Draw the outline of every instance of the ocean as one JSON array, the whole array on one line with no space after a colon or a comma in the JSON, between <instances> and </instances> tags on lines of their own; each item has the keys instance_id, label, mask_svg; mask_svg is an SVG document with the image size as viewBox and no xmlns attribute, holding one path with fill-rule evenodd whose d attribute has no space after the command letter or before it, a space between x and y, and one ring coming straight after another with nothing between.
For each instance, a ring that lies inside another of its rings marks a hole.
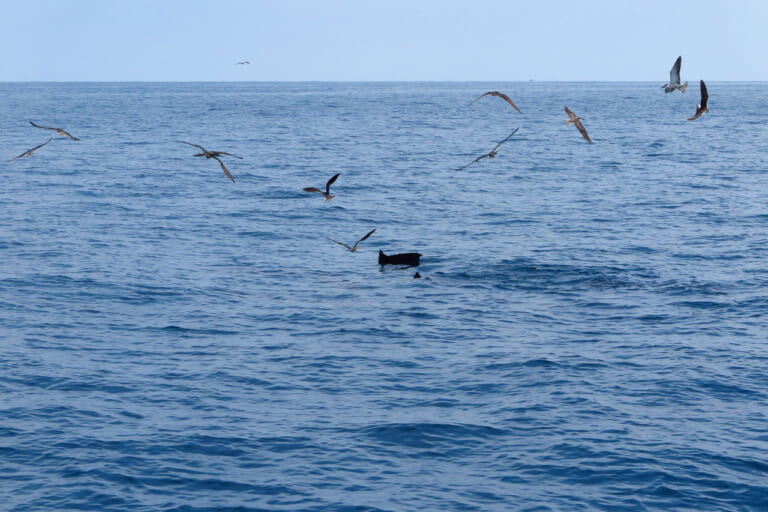
<instances>
[{"instance_id":1,"label":"ocean","mask_svg":"<svg viewBox=\"0 0 768 512\"><path fill-rule=\"evenodd\" d=\"M699 100L697 81L684 93L663 94L660 83L0 83L0 159L7 160L54 137L31 156L0 164L0 498L3 511L253 512L258 511L762 511L768 509L768 118L768 83L708 83L710 112L689 123ZM378 265L378 251L423 254L416 269ZM243 157L220 156L237 182L231 183L215 160L192 157L198 150L178 140ZM566 105L581 117L594 145L564 123ZM516 128L520 130L493 157L456 170L489 151ZM331 202L303 187L321 187L338 172ZM504 91L521 108L521 115L497 97L474 98L490 90ZM356 253L325 238L350 245L375 228ZM28 124L67 129L77 142Z\"/></svg>"}]
</instances>

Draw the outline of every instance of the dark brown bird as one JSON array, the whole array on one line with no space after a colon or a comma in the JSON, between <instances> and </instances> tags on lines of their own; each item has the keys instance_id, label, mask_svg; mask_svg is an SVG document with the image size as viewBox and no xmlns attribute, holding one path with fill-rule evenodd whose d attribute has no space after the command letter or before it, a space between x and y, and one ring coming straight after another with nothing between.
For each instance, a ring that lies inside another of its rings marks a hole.
<instances>
[{"instance_id":1,"label":"dark brown bird","mask_svg":"<svg viewBox=\"0 0 768 512\"><path fill-rule=\"evenodd\" d=\"M337 241L330 238L326 237L328 240L343 246L347 248L351 252L355 252L359 249L358 244L363 241L370 237L377 229L373 229L360 239L352 246Z\"/></svg>"},{"instance_id":2,"label":"dark brown bird","mask_svg":"<svg viewBox=\"0 0 768 512\"><path fill-rule=\"evenodd\" d=\"M80 139L73 136L66 131L60 128L48 127L38 125L33 122L29 121L31 125L38 128L52 130L56 131L59 135L63 136L75 141L79 141Z\"/></svg>"},{"instance_id":3,"label":"dark brown bird","mask_svg":"<svg viewBox=\"0 0 768 512\"><path fill-rule=\"evenodd\" d=\"M235 64L236 65L246 65L251 63L248 61L240 61Z\"/></svg>"},{"instance_id":4,"label":"dark brown bird","mask_svg":"<svg viewBox=\"0 0 768 512\"><path fill-rule=\"evenodd\" d=\"M326 188L325 192L315 187L311 187L303 188L304 191L311 192L315 192L323 194L325 197L325 201L331 200L336 195L331 195L329 190L331 185L335 182L340 175L340 173L337 173L326 182Z\"/></svg>"},{"instance_id":5,"label":"dark brown bird","mask_svg":"<svg viewBox=\"0 0 768 512\"><path fill-rule=\"evenodd\" d=\"M38 149L49 143L52 139L49 138L47 141L26 151L19 155L7 161L8 162L14 161L21 158L30 156Z\"/></svg>"},{"instance_id":6,"label":"dark brown bird","mask_svg":"<svg viewBox=\"0 0 768 512\"><path fill-rule=\"evenodd\" d=\"M497 96L503 99L508 103L516 110L520 113L522 113L521 111L510 98L510 97L505 94L498 91L490 91L481 95L477 98L470 104L472 104L481 98L487 95Z\"/></svg>"},{"instance_id":7,"label":"dark brown bird","mask_svg":"<svg viewBox=\"0 0 768 512\"><path fill-rule=\"evenodd\" d=\"M455 170L462 170L468 167L482 159L485 158L491 159L495 157L498 152L498 148L504 143L510 139L520 128L516 128L512 133L503 140L496 145L490 152L479 157L474 160L468 164Z\"/></svg>"},{"instance_id":8,"label":"dark brown bird","mask_svg":"<svg viewBox=\"0 0 768 512\"><path fill-rule=\"evenodd\" d=\"M592 142L586 130L581 122L582 118L578 117L565 105L565 110L569 117L566 121L568 125L574 124L580 132L583 137L590 143Z\"/></svg>"},{"instance_id":9,"label":"dark brown bird","mask_svg":"<svg viewBox=\"0 0 768 512\"><path fill-rule=\"evenodd\" d=\"M209 151L199 145L186 142L182 141L176 141L198 148L203 152L193 155L195 157L205 157L207 160L212 158L219 162L222 169L226 175L234 184L235 180L227 168L224 164L218 157L222 155L230 156L235 158L242 159L242 157L231 154L226 152L216 151Z\"/></svg>"},{"instance_id":10,"label":"dark brown bird","mask_svg":"<svg viewBox=\"0 0 768 512\"><path fill-rule=\"evenodd\" d=\"M707 104L708 102L708 94L706 86L703 80L701 80L700 83L701 100L693 117L687 119L690 121L697 119L705 113L709 111Z\"/></svg>"}]
</instances>

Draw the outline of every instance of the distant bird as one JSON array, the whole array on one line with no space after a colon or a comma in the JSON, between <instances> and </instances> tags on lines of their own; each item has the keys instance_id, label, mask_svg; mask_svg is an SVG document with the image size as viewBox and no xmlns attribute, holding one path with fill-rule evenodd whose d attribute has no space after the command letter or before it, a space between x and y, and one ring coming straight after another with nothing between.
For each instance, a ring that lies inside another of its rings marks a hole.
<instances>
[{"instance_id":1,"label":"distant bird","mask_svg":"<svg viewBox=\"0 0 768 512\"><path fill-rule=\"evenodd\" d=\"M582 118L578 117L565 105L565 110L569 117L566 121L568 125L575 124L575 125L585 139L590 143L592 142L586 130L581 122Z\"/></svg>"},{"instance_id":2,"label":"distant bird","mask_svg":"<svg viewBox=\"0 0 768 512\"><path fill-rule=\"evenodd\" d=\"M670 81L666 84L661 87L665 89L665 93L669 93L675 90L680 90L681 94L685 92L688 84L688 82L680 83L681 56L679 56L670 71Z\"/></svg>"},{"instance_id":3,"label":"distant bird","mask_svg":"<svg viewBox=\"0 0 768 512\"><path fill-rule=\"evenodd\" d=\"M331 200L336 195L331 195L329 190L331 185L335 182L340 175L340 173L337 173L327 181L326 186L325 192L315 187L311 187L303 188L304 191L309 192L315 192L323 194L325 197L325 201Z\"/></svg>"},{"instance_id":4,"label":"distant bird","mask_svg":"<svg viewBox=\"0 0 768 512\"><path fill-rule=\"evenodd\" d=\"M490 95L499 97L503 99L507 102L516 110L520 113L522 113L521 111L510 98L510 97L505 94L498 91L490 91L481 95L474 100L470 105L486 95Z\"/></svg>"},{"instance_id":5,"label":"distant bird","mask_svg":"<svg viewBox=\"0 0 768 512\"><path fill-rule=\"evenodd\" d=\"M222 155L230 156L235 158L242 159L242 157L231 154L226 152L216 151L209 151L199 145L186 142L182 141L176 141L198 148L203 152L193 155L195 157L205 157L207 160L212 158L218 161L222 169L226 175L234 184L235 180L229 171L224 164L218 157Z\"/></svg>"},{"instance_id":6,"label":"distant bird","mask_svg":"<svg viewBox=\"0 0 768 512\"><path fill-rule=\"evenodd\" d=\"M238 62L234 65L246 65L251 63L248 61L241 61L239 62Z\"/></svg>"},{"instance_id":7,"label":"distant bird","mask_svg":"<svg viewBox=\"0 0 768 512\"><path fill-rule=\"evenodd\" d=\"M19 155L11 159L6 161L7 162L15 161L16 160L21 158L30 156L38 149L49 143L49 142L54 139L49 138L47 141L26 151Z\"/></svg>"},{"instance_id":8,"label":"distant bird","mask_svg":"<svg viewBox=\"0 0 768 512\"><path fill-rule=\"evenodd\" d=\"M709 111L707 106L708 100L708 94L706 86L702 79L700 82L700 88L701 98L700 103L697 107L696 112L693 117L687 119L690 121L697 119L705 113Z\"/></svg>"},{"instance_id":9,"label":"distant bird","mask_svg":"<svg viewBox=\"0 0 768 512\"><path fill-rule=\"evenodd\" d=\"M38 125L33 122L29 121L31 125L38 128L52 130L56 131L59 135L63 136L75 141L79 141L80 139L73 136L66 131L60 128L48 127Z\"/></svg>"},{"instance_id":10,"label":"distant bird","mask_svg":"<svg viewBox=\"0 0 768 512\"><path fill-rule=\"evenodd\" d=\"M356 252L358 249L358 244L363 241L370 237L377 229L373 229L360 239L351 247L346 244L337 241L327 237L326 238L331 241L345 247L352 252Z\"/></svg>"},{"instance_id":11,"label":"distant bird","mask_svg":"<svg viewBox=\"0 0 768 512\"><path fill-rule=\"evenodd\" d=\"M420 279L421 277L420 273L418 272L416 272L413 277L415 279Z\"/></svg>"},{"instance_id":12,"label":"distant bird","mask_svg":"<svg viewBox=\"0 0 768 512\"><path fill-rule=\"evenodd\" d=\"M404 253L392 255L385 255L382 250L379 251L378 262L381 265L385 265L389 264L396 265L419 266L420 262L420 257L423 256L419 253Z\"/></svg>"},{"instance_id":13,"label":"distant bird","mask_svg":"<svg viewBox=\"0 0 768 512\"><path fill-rule=\"evenodd\" d=\"M480 160L484 158L491 159L495 157L497 153L500 146L511 138L520 128L516 128L512 133L503 140L496 145L490 152L479 157L474 160L468 164L455 170L462 170L470 166Z\"/></svg>"}]
</instances>

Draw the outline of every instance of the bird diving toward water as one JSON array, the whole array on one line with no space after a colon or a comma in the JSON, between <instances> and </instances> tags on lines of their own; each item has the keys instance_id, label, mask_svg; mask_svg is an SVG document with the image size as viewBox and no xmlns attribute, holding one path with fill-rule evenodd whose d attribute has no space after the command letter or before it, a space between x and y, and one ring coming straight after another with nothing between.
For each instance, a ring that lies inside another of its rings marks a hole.
<instances>
[{"instance_id":1,"label":"bird diving toward water","mask_svg":"<svg viewBox=\"0 0 768 512\"><path fill-rule=\"evenodd\" d=\"M38 128L52 130L56 131L59 135L63 136L75 141L79 141L80 139L73 136L66 131L60 128L48 127L38 125L33 122L29 121L31 125Z\"/></svg>"},{"instance_id":2,"label":"bird diving toward water","mask_svg":"<svg viewBox=\"0 0 768 512\"><path fill-rule=\"evenodd\" d=\"M688 83L688 82L681 83L680 78L681 60L681 56L679 56L670 71L670 81L666 84L661 87L664 88L665 93L669 93L678 90L682 93L685 93Z\"/></svg>"},{"instance_id":3,"label":"bird diving toward water","mask_svg":"<svg viewBox=\"0 0 768 512\"><path fill-rule=\"evenodd\" d=\"M311 187L303 188L304 191L309 192L315 192L323 194L325 197L325 201L331 200L335 195L330 195L330 186L337 180L341 173L337 173L326 182L326 188L325 192L315 187Z\"/></svg>"},{"instance_id":4,"label":"bird diving toward water","mask_svg":"<svg viewBox=\"0 0 768 512\"><path fill-rule=\"evenodd\" d=\"M235 180L227 168L224 164L218 157L222 155L230 156L235 158L242 159L242 157L234 155L230 153L218 151L209 151L199 145L186 142L182 141L176 141L198 148L203 152L193 155L195 157L205 157L207 160L212 158L218 161L222 169L226 175L234 184Z\"/></svg>"},{"instance_id":5,"label":"bird diving toward water","mask_svg":"<svg viewBox=\"0 0 768 512\"><path fill-rule=\"evenodd\" d=\"M370 237L377 229L373 229L360 239L352 246L337 241L330 238L326 237L328 240L345 247L351 252L355 252L359 250L358 244L363 241Z\"/></svg>"},{"instance_id":6,"label":"bird diving toward water","mask_svg":"<svg viewBox=\"0 0 768 512\"><path fill-rule=\"evenodd\" d=\"M577 116L565 105L565 110L569 117L566 121L568 125L575 124L577 128L585 139L590 143L592 142L586 130L581 122L582 118Z\"/></svg>"},{"instance_id":7,"label":"bird diving toward water","mask_svg":"<svg viewBox=\"0 0 768 512\"><path fill-rule=\"evenodd\" d=\"M494 158L498 152L499 147L510 139L520 128L516 128L512 133L503 140L496 145L490 152L479 157L464 166L455 170L462 170L468 167L482 159L487 158L490 160Z\"/></svg>"},{"instance_id":8,"label":"bird diving toward water","mask_svg":"<svg viewBox=\"0 0 768 512\"><path fill-rule=\"evenodd\" d=\"M707 104L708 102L708 94L706 86L702 79L700 82L700 88L701 96L700 103L697 107L696 112L693 117L687 119L690 121L697 119L705 113L709 111Z\"/></svg>"},{"instance_id":9,"label":"bird diving toward water","mask_svg":"<svg viewBox=\"0 0 768 512\"><path fill-rule=\"evenodd\" d=\"M510 97L505 94L498 91L490 91L481 95L474 100L470 105L477 101L481 98L485 96L490 95L499 97L503 99L508 103L516 110L520 113L522 113L521 111L515 104Z\"/></svg>"},{"instance_id":10,"label":"bird diving toward water","mask_svg":"<svg viewBox=\"0 0 768 512\"><path fill-rule=\"evenodd\" d=\"M44 146L54 139L49 138L47 141L26 151L19 155L7 161L8 162L14 161L21 158L30 156L38 149Z\"/></svg>"}]
</instances>

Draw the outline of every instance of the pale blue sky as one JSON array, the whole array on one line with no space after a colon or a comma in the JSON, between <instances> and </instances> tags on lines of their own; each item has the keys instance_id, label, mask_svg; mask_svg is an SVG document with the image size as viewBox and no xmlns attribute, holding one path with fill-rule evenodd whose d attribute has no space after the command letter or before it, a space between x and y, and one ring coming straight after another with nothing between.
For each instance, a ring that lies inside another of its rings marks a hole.
<instances>
[{"instance_id":1,"label":"pale blue sky","mask_svg":"<svg viewBox=\"0 0 768 512\"><path fill-rule=\"evenodd\" d=\"M519 80L649 80L663 83L677 55L683 55L683 80L768 80L768 0L561 0L387 1L341 0L332 1L160 0L11 0L3 4L4 26L0 34L0 81L222 81L245 80L463 80L494 81ZM250 60L249 66L234 66L239 60Z\"/></svg>"}]
</instances>

